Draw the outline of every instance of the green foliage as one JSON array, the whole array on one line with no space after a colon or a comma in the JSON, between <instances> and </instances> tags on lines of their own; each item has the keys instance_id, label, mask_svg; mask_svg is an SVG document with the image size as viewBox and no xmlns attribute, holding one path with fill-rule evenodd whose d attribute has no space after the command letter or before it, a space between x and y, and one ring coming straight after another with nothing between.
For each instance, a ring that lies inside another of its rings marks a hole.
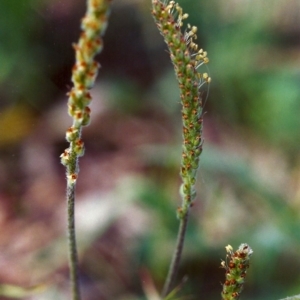
<instances>
[{"instance_id":1,"label":"green foliage","mask_svg":"<svg viewBox=\"0 0 300 300\"><path fill-rule=\"evenodd\" d=\"M295 155L299 150L299 144L297 140L300 123L297 113L299 106L298 96L300 92L298 81L298 70L293 64L289 49L282 41L282 33L274 23L279 22L275 17L279 2L275 1L274 5L270 6L266 3L255 2L248 6L242 7L239 3L234 9L229 2L226 10L218 1L187 1L187 8L190 12L190 19L199 28L199 36L203 39L214 62L210 67L211 74L217 74L216 78L212 83L210 106L223 120L236 126L243 126L275 146L281 147ZM228 15L229 9L233 9L232 13ZM268 10L267 14L262 12Z\"/></svg>"},{"instance_id":2,"label":"green foliage","mask_svg":"<svg viewBox=\"0 0 300 300\"><path fill-rule=\"evenodd\" d=\"M21 1L14 0L10 1L1 1L0 6L0 28L2 28L0 36L1 40L0 55L1 66L0 73L0 84L6 86L4 93L5 98L11 102L2 100L2 103L11 104L17 102L29 103L34 106L40 103L43 93L49 90L50 86L48 79L45 73L45 52L41 48L38 39L40 36L43 25L41 19L37 17L37 12L42 5L44 1ZM35 88L39 85L39 89Z\"/></svg>"}]
</instances>

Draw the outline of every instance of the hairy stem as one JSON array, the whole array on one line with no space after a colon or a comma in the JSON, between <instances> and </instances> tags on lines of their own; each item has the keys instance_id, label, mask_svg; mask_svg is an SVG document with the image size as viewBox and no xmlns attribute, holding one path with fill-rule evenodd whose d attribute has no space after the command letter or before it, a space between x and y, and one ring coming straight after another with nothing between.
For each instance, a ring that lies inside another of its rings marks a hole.
<instances>
[{"instance_id":1,"label":"hairy stem","mask_svg":"<svg viewBox=\"0 0 300 300\"><path fill-rule=\"evenodd\" d=\"M202 136L203 110L203 104L201 94L199 90L203 85L210 83L211 79L208 74L199 72L199 67L209 62L206 51L200 50L195 42L197 38L197 27L188 24L186 30L182 31L183 22L188 16L175 1L152 0L152 14L156 24L168 47L170 56L179 85L182 108L182 122L183 126L182 131L183 140L181 165L180 174L182 181L180 192L182 199L182 204L177 210L177 216L180 222L177 243L171 263L166 282L163 289L162 296L164 297L169 294L173 286L181 257L188 220L189 210L196 195L195 185L200 156L202 149L203 140Z\"/></svg>"},{"instance_id":2,"label":"hairy stem","mask_svg":"<svg viewBox=\"0 0 300 300\"><path fill-rule=\"evenodd\" d=\"M68 219L68 243L69 257L70 275L72 295L72 300L81 300L80 292L78 262L77 247L76 243L75 216L75 185L69 185L67 189L67 197Z\"/></svg>"},{"instance_id":3,"label":"hairy stem","mask_svg":"<svg viewBox=\"0 0 300 300\"><path fill-rule=\"evenodd\" d=\"M73 124L66 132L66 140L70 143L68 148L64 150L61 156L61 163L66 167L67 187L68 230L69 261L70 269L70 276L73 300L81 300L80 293L78 263L75 229L75 189L79 171L78 161L80 157L84 155L84 144L81 138L82 127L87 126L90 122L90 110L89 105L92 99L91 95L89 91L94 85L100 65L94 59L97 54L103 50L103 42L102 37L108 24L109 7L111 0L87 0L87 11L81 22L81 27L82 31L78 43L72 45L75 51L75 63L72 69L72 78L73 86L71 90L68 94L68 112L73 120Z\"/></svg>"},{"instance_id":4,"label":"hairy stem","mask_svg":"<svg viewBox=\"0 0 300 300\"><path fill-rule=\"evenodd\" d=\"M167 277L163 288L162 295L163 298L167 296L170 292L172 289L177 275L178 269L180 262L183 249L186 230L187 229L188 219L189 214L187 212L184 217L180 220L180 223L177 238L176 246L174 251L173 256L169 269Z\"/></svg>"}]
</instances>

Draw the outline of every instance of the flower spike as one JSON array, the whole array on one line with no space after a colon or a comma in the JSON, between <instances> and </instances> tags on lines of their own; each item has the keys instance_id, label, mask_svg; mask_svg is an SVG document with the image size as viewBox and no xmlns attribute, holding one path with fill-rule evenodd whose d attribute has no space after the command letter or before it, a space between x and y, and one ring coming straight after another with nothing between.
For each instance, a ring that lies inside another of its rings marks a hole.
<instances>
[{"instance_id":1,"label":"flower spike","mask_svg":"<svg viewBox=\"0 0 300 300\"><path fill-rule=\"evenodd\" d=\"M73 45L76 60L72 70L72 78L73 86L71 90L68 94L68 113L73 119L72 126L66 132L66 139L69 143L69 147L60 156L62 164L66 167L67 189L68 227L69 261L72 292L72 299L77 300L81 300L78 271L78 266L77 249L75 231L75 222L74 218L75 212L75 189L79 171L79 157L84 156L84 144L81 138L82 127L87 126L90 122L90 110L89 105L92 99L91 95L89 91L93 86L95 82L98 70L100 66L95 60L95 55L99 53L103 47L102 37L107 26L110 4L111 0L87 0L87 11L81 22L81 27L82 31L78 43Z\"/></svg>"},{"instance_id":2,"label":"flower spike","mask_svg":"<svg viewBox=\"0 0 300 300\"><path fill-rule=\"evenodd\" d=\"M180 172L182 183L180 189L182 200L181 206L177 208L177 216L180 222L176 246L165 284L162 293L163 298L167 296L171 291L174 284L183 248L184 240L188 219L188 213L191 206L196 195L195 185L197 172L199 165L199 158L202 151L203 140L202 135L203 111L203 103L199 89L205 84L209 84L211 80L207 73L201 73L198 71L199 67L208 62L207 53L198 47L195 41L197 38L197 27L188 25L186 30L182 32L183 21L188 18L188 14L185 14L179 4L174 1L170 1L152 0L152 13L156 24L168 47L171 59L179 85L182 110L182 121L183 125L182 132L183 137L181 167Z\"/></svg>"},{"instance_id":3,"label":"flower spike","mask_svg":"<svg viewBox=\"0 0 300 300\"><path fill-rule=\"evenodd\" d=\"M182 205L177 216L181 219L186 215L196 194L194 188L197 170L199 166L199 157L202 151L203 138L202 137L202 128L203 102L199 90L202 86L210 83L211 79L207 73L201 73L198 71L201 66L209 62L206 51L199 49L195 41L197 38L197 27L188 24L186 29L182 33L183 21L188 18L188 14L184 13L181 7L174 1L168 1L152 0L152 4L153 8L152 13L158 28L168 47L179 85L182 108L183 136L183 145L181 169L182 185L180 190L183 198Z\"/></svg>"},{"instance_id":4,"label":"flower spike","mask_svg":"<svg viewBox=\"0 0 300 300\"><path fill-rule=\"evenodd\" d=\"M246 274L249 267L249 263L251 255L253 254L253 250L246 244L241 244L238 249L238 250L234 252L232 247L229 245L225 247L227 252L227 257L226 261L221 261L221 268L224 268L226 270L225 281L221 295L223 300L238 300L242 291L245 280Z\"/></svg>"}]
</instances>

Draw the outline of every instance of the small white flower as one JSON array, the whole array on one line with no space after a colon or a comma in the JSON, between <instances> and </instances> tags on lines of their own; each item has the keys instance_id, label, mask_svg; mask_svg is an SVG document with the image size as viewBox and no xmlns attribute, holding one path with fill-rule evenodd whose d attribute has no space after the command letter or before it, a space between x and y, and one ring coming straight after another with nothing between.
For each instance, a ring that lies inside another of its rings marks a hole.
<instances>
[{"instance_id":1,"label":"small white flower","mask_svg":"<svg viewBox=\"0 0 300 300\"><path fill-rule=\"evenodd\" d=\"M233 251L233 249L231 245L227 245L225 248L228 253L232 253Z\"/></svg>"}]
</instances>

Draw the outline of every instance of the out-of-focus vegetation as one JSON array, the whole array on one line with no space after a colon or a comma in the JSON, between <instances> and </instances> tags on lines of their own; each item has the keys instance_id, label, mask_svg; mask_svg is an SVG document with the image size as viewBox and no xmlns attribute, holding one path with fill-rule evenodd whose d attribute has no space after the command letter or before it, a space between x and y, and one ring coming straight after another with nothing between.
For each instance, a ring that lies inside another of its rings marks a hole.
<instances>
[{"instance_id":1,"label":"out-of-focus vegetation","mask_svg":"<svg viewBox=\"0 0 300 300\"><path fill-rule=\"evenodd\" d=\"M300 133L300 90L299 86L300 54L299 39L300 33L299 2L290 0L260 1L188 0L180 3L190 16L188 22L198 27L198 43L210 53L209 73L212 78L204 119L205 139L198 182L198 197L192 211L179 279L185 278L180 294L196 299L219 299L224 273L219 267L220 259L224 259L226 245L231 244L235 248L242 242L248 243L254 252L242 298L259 300L278 299L300 293L299 284L300 254ZM104 51L99 57L102 67L93 93L92 124L82 132L87 149L79 173L77 218L83 291L85 299L145 299L153 294L153 287L161 289L175 242L177 223L175 211L179 200L178 194L181 134L179 96L174 73L163 43L150 14L150 1L115 1L105 39ZM59 156L65 147L64 132L71 122L67 114L66 99L74 56L71 44L77 40L79 33L79 21L84 12L84 1L12 1L0 2L0 225L0 283L28 288L21 297L25 299L66 299L68 294L67 250L65 239L64 169L59 163ZM48 286L42 294L28 296L35 286Z\"/></svg>"}]
</instances>

